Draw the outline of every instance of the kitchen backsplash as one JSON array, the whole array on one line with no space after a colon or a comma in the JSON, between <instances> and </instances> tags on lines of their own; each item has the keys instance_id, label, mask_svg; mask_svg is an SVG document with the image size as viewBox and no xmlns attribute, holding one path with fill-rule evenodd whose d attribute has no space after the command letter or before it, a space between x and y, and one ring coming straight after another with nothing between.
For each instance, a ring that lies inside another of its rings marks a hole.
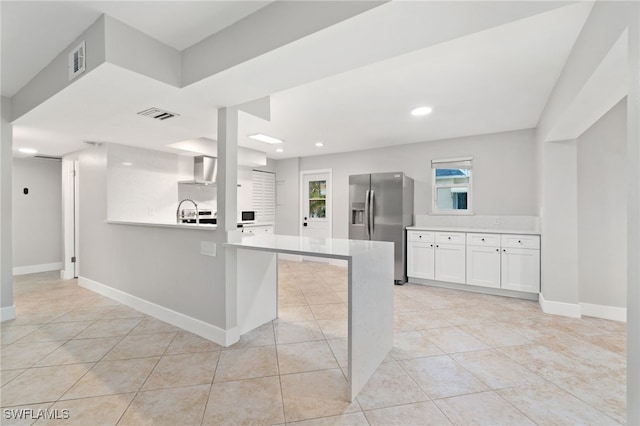
<instances>
[{"instance_id":1,"label":"kitchen backsplash","mask_svg":"<svg viewBox=\"0 0 640 426\"><path fill-rule=\"evenodd\" d=\"M414 226L424 227L429 226L461 228L474 228L492 230L517 230L539 232L539 217L535 216L526 216L504 215L497 216L491 215L415 215Z\"/></svg>"},{"instance_id":2,"label":"kitchen backsplash","mask_svg":"<svg viewBox=\"0 0 640 426\"><path fill-rule=\"evenodd\" d=\"M217 210L217 187L215 186L196 185L188 184L178 184L178 200L191 199L195 201L200 209L206 209ZM187 208L193 208L193 205L183 205Z\"/></svg>"}]
</instances>

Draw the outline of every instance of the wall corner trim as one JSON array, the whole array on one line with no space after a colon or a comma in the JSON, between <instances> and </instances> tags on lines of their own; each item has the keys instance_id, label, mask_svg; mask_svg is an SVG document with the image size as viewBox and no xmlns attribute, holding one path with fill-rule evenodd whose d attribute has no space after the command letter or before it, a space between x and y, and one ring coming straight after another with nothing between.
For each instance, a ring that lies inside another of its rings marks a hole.
<instances>
[{"instance_id":1,"label":"wall corner trim","mask_svg":"<svg viewBox=\"0 0 640 426\"><path fill-rule=\"evenodd\" d=\"M77 285L107 297L155 318L198 335L204 338L226 347L231 345L239 340L239 334L237 330L233 329L225 330L197 319L172 310L103 284L85 277L79 276Z\"/></svg>"},{"instance_id":2,"label":"wall corner trim","mask_svg":"<svg viewBox=\"0 0 640 426\"><path fill-rule=\"evenodd\" d=\"M580 306L582 315L587 316L623 322L627 322L627 308L603 305L598 305L586 303L580 303Z\"/></svg>"},{"instance_id":3,"label":"wall corner trim","mask_svg":"<svg viewBox=\"0 0 640 426\"><path fill-rule=\"evenodd\" d=\"M539 295L539 303L544 313L558 315L575 318L581 318L581 309L580 304L574 304L562 302L550 301L545 299L542 292Z\"/></svg>"},{"instance_id":4,"label":"wall corner trim","mask_svg":"<svg viewBox=\"0 0 640 426\"><path fill-rule=\"evenodd\" d=\"M15 305L11 305L13 306L4 307L0 308L0 322L5 322L3 321L11 320L16 318L16 312Z\"/></svg>"}]
</instances>

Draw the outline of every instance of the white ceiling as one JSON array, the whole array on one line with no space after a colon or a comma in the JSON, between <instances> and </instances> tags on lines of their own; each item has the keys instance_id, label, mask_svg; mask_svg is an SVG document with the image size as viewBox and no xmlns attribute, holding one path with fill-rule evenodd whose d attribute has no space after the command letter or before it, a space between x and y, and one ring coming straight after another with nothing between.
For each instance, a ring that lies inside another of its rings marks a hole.
<instances>
[{"instance_id":1,"label":"white ceiling","mask_svg":"<svg viewBox=\"0 0 640 426\"><path fill-rule=\"evenodd\" d=\"M469 31L468 35L421 49L404 47L405 53L400 56L389 54L388 59L272 94L271 123L245 114L240 115L239 144L266 152L270 158L281 158L347 151L470 135L535 127L549 95L591 7L591 3L581 2L480 31ZM201 96L207 82L180 90L110 64L104 64L14 123L14 147L33 146L45 155L60 155L81 148L83 140L106 141L166 150L166 145L188 139L216 137L216 113L211 100ZM150 22L143 24L134 20L144 21L142 4L123 2L114 6L110 13L115 17L177 47L202 39L204 23L191 29L162 34L163 15L148 14ZM148 107L160 107L179 113L180 117L161 122L134 114ZM275 147L248 139L245 135L261 132L285 139L283 154L274 153ZM221 12L220 22L234 23L239 16L264 5L255 3L243 9ZM408 113L412 107L425 104L434 107L433 115L421 118L411 117ZM245 85L250 88L260 81L261 75L256 71L251 75L244 75ZM379 15L394 6L388 4L372 10ZM201 6L190 4L186 17ZM342 60L325 53L325 61ZM326 145L320 150L313 145L322 140ZM5 37L5 17L3 12L3 48ZM395 51L402 52L404 46L395 46ZM286 69L287 74L294 74L296 70ZM160 9L170 12L172 5ZM53 57L61 48L50 53Z\"/></svg>"},{"instance_id":2,"label":"white ceiling","mask_svg":"<svg viewBox=\"0 0 640 426\"><path fill-rule=\"evenodd\" d=\"M2 96L11 97L50 62L102 14L107 14L135 28L180 51L217 32L265 6L272 1L86 1L4 1L0 2L2 34L2 63L13 65L2 69Z\"/></svg>"}]
</instances>

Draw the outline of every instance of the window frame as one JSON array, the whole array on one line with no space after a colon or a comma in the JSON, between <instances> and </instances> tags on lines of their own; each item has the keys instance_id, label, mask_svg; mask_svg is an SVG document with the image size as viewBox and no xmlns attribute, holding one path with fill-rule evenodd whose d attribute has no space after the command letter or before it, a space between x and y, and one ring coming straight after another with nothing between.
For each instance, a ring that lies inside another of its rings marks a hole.
<instances>
[{"instance_id":1,"label":"window frame","mask_svg":"<svg viewBox=\"0 0 640 426\"><path fill-rule=\"evenodd\" d=\"M466 157L462 158L431 160L432 174L432 210L431 214L436 215L473 215L473 157ZM439 188L467 188L467 209L456 209L442 210L438 208L437 198ZM469 171L469 182L462 184L438 184L436 178L436 169L464 169Z\"/></svg>"}]
</instances>

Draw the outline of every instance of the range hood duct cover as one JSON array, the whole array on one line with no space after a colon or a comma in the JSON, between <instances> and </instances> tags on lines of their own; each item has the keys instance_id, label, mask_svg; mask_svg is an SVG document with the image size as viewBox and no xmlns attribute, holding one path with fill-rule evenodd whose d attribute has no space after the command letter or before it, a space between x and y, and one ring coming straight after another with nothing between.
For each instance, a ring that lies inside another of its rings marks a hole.
<instances>
[{"instance_id":1,"label":"range hood duct cover","mask_svg":"<svg viewBox=\"0 0 640 426\"><path fill-rule=\"evenodd\" d=\"M190 181L183 181L179 183L201 185L212 185L216 183L217 175L217 158L208 156L201 155L194 157L194 178Z\"/></svg>"}]
</instances>

